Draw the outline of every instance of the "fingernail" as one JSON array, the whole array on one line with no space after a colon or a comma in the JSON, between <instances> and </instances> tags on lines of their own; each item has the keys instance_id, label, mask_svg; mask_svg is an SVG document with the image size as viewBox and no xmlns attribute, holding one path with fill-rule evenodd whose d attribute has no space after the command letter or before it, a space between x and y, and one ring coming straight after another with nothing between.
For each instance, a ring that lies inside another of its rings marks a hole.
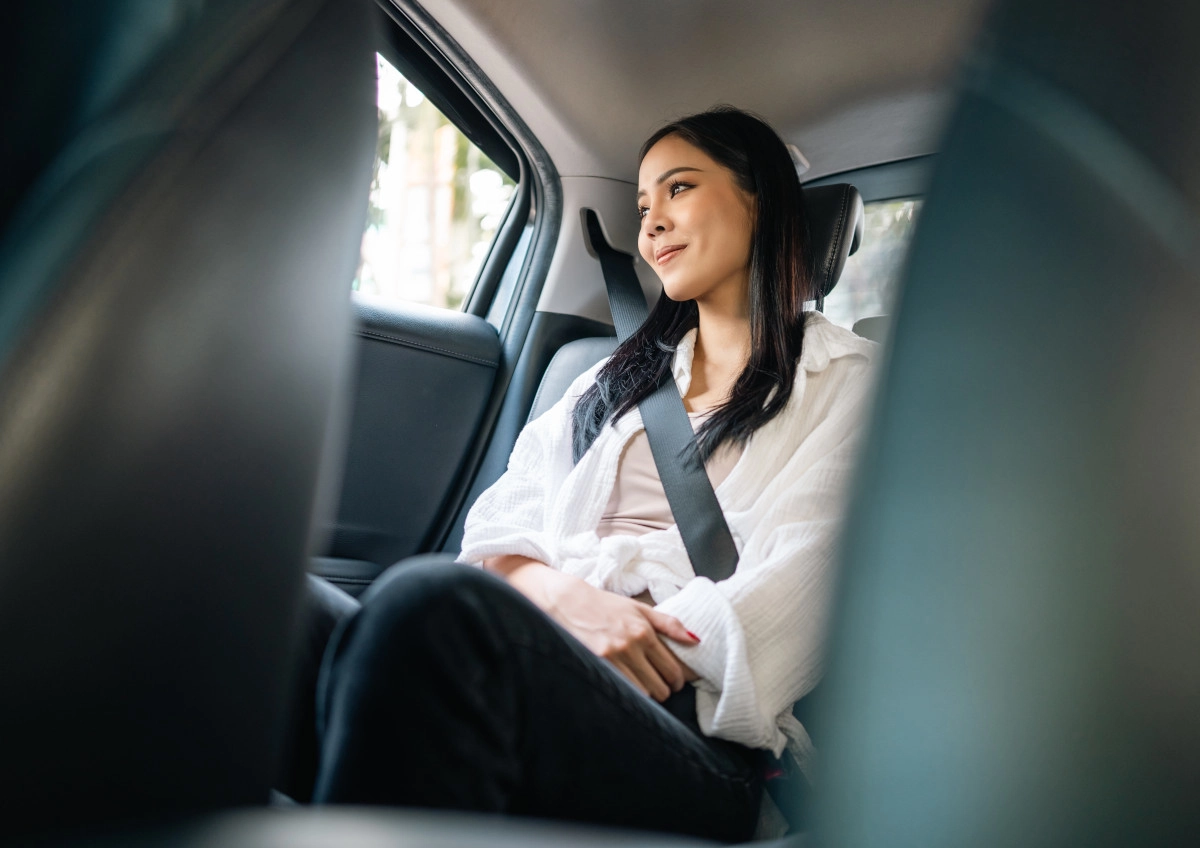
<instances>
[{"instance_id":1,"label":"fingernail","mask_svg":"<svg viewBox=\"0 0 1200 848\"><path fill-rule=\"evenodd\" d=\"M701 641L700 638L693 633L689 630L690 631L686 631L689 637L690 637L698 643Z\"/></svg>"}]
</instances>

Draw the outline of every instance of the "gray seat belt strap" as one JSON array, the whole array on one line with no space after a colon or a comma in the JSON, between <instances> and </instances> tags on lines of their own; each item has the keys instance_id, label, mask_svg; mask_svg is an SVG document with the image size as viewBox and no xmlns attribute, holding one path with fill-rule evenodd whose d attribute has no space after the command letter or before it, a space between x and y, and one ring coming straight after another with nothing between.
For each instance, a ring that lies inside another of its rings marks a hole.
<instances>
[{"instance_id":1,"label":"gray seat belt strap","mask_svg":"<svg viewBox=\"0 0 1200 848\"><path fill-rule=\"evenodd\" d=\"M738 561L738 552L708 476L701 463L687 461L687 457L695 456L695 435L674 380L668 375L666 380L638 405L652 453L663 487L695 574L717 581L733 575ZM585 209L586 236L601 265L618 339L623 342L644 322L648 314L644 296L630 256L615 249L605 239L595 212Z\"/></svg>"}]
</instances>

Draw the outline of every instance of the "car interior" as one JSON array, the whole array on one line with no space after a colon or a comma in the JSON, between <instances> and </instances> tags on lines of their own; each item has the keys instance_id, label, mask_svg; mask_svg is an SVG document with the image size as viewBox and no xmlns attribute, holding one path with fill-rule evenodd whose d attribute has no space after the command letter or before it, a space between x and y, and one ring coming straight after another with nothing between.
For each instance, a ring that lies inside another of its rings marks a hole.
<instances>
[{"instance_id":1,"label":"car interior","mask_svg":"<svg viewBox=\"0 0 1200 848\"><path fill-rule=\"evenodd\" d=\"M1200 826L1200 580L1200 452L1200 162L1200 79L1194 61L1200 6L1173 0L959 0L786 0L569 3L458 0L54 0L17 5L3 34L5 119L0 247L0 716L10 736L0 768L0 844L230 846L519 846L700 845L698 840L569 824L406 809L308 807L272 796L289 724L306 579L360 595L391 565L422 553L457 552L470 504L502 474L519 431L616 344L601 268L583 224L591 209L612 246L635 256L637 146L663 122L725 102L762 114L791 146L805 195L821 296L810 306L880 345L875 402L844 528L826 679L799 707L820 753L819 778L797 799L805 826L769 845L1191 844ZM650 268L633 260L650 303L662 288Z\"/></svg>"}]
</instances>

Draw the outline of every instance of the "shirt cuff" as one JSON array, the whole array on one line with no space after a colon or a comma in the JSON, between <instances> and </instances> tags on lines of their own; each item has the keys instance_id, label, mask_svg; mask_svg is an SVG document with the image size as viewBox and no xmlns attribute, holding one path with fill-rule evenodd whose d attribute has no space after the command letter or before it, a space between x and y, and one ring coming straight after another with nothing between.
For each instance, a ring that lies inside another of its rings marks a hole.
<instances>
[{"instance_id":1,"label":"shirt cuff","mask_svg":"<svg viewBox=\"0 0 1200 848\"><path fill-rule=\"evenodd\" d=\"M710 579L697 577L689 581L680 592L657 605L656 609L674 617L701 640L699 645L688 646L669 639L664 640L670 649L697 674L697 717L701 730L707 735L731 740L750 747L782 750L785 740L775 723L775 716L761 716L756 687L750 668L744 633L736 613L728 599Z\"/></svg>"}]
</instances>

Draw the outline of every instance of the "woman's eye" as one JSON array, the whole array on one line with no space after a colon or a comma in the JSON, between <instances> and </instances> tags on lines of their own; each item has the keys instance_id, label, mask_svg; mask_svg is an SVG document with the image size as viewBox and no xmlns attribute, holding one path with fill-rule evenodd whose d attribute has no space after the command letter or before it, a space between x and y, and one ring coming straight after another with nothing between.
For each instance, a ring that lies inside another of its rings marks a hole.
<instances>
[{"instance_id":1,"label":"woman's eye","mask_svg":"<svg viewBox=\"0 0 1200 848\"><path fill-rule=\"evenodd\" d=\"M670 184L669 193L672 198L682 191L692 187L690 184L679 182Z\"/></svg>"},{"instance_id":2,"label":"woman's eye","mask_svg":"<svg viewBox=\"0 0 1200 848\"><path fill-rule=\"evenodd\" d=\"M638 219L644 219L648 213L648 207L640 206L637 210L637 215Z\"/></svg>"}]
</instances>

